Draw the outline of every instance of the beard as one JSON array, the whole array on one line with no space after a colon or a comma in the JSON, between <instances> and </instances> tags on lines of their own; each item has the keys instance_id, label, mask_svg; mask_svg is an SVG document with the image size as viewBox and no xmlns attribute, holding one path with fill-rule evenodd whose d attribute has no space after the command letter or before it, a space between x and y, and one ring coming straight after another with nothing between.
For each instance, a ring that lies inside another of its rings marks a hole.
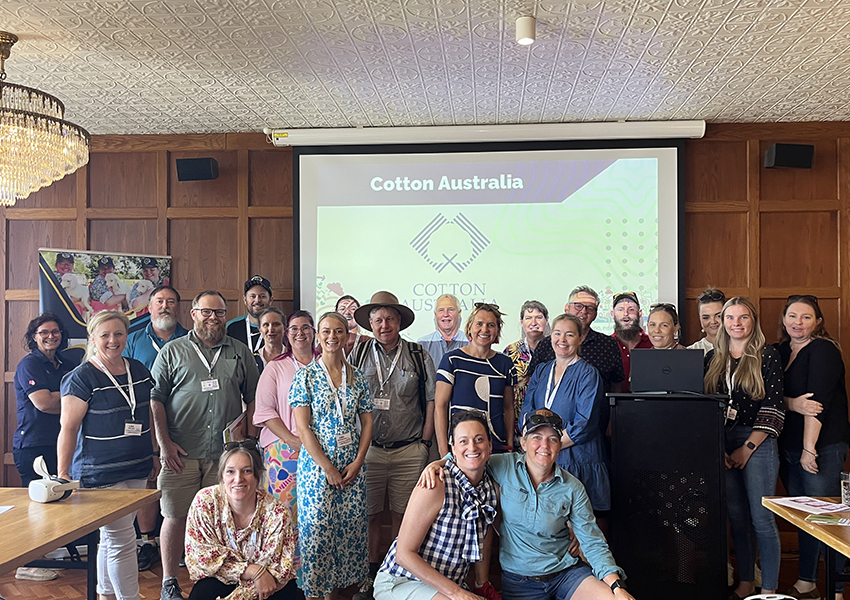
<instances>
[{"instance_id":1,"label":"beard","mask_svg":"<svg viewBox=\"0 0 850 600\"><path fill-rule=\"evenodd\" d=\"M631 341L639 337L641 332L641 328L638 321L634 321L627 326L623 326L619 321L615 320L615 333L618 338Z\"/></svg>"},{"instance_id":2,"label":"beard","mask_svg":"<svg viewBox=\"0 0 850 600\"><path fill-rule=\"evenodd\" d=\"M157 315L151 315L151 322L155 328L167 331L173 329L177 323L177 319L173 313L167 312L169 313L160 313Z\"/></svg>"},{"instance_id":3,"label":"beard","mask_svg":"<svg viewBox=\"0 0 850 600\"><path fill-rule=\"evenodd\" d=\"M195 323L194 331L198 338L207 343L214 344L221 340L224 336L225 332L225 325L222 323L208 324L210 323Z\"/></svg>"}]
</instances>

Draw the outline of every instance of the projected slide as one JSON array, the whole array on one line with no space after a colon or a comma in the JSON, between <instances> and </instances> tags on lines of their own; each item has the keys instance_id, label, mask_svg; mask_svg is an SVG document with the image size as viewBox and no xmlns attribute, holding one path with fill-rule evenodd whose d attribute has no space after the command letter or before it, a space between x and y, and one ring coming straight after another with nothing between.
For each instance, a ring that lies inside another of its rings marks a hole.
<instances>
[{"instance_id":1,"label":"projected slide","mask_svg":"<svg viewBox=\"0 0 850 600\"><path fill-rule=\"evenodd\" d=\"M503 343L518 339L519 308L526 299L537 299L546 304L552 317L562 312L570 289L581 284L589 285L605 297L595 327L611 332L610 295L623 290L636 291L645 303L677 300L677 250L676 148L643 149L468 153L456 154L308 155L300 157L300 198L301 306L319 312L332 309L338 297L349 293L365 304L374 291L387 289L416 312L416 322L406 334L413 340L434 330L433 311L435 299L442 293L456 294L466 312L477 301L495 302L507 315Z\"/></svg>"}]
</instances>

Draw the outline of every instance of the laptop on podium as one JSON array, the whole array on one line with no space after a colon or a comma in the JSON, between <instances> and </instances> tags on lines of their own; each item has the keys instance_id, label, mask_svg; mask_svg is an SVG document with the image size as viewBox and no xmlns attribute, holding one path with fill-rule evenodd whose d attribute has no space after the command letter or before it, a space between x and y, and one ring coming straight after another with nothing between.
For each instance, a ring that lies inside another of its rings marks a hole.
<instances>
[{"instance_id":1,"label":"laptop on podium","mask_svg":"<svg viewBox=\"0 0 850 600\"><path fill-rule=\"evenodd\" d=\"M667 350L645 349L632 349L631 354L631 391L641 393L654 392L659 393L686 392L702 394L704 390L704 352L700 349L681 349Z\"/></svg>"}]
</instances>

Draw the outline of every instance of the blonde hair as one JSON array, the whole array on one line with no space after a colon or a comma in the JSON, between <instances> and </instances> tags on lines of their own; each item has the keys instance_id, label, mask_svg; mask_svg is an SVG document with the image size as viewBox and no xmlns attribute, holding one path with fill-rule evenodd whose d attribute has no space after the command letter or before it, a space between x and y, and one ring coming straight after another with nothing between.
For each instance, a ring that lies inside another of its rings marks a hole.
<instances>
[{"instance_id":1,"label":"blonde hair","mask_svg":"<svg viewBox=\"0 0 850 600\"><path fill-rule=\"evenodd\" d=\"M320 316L317 322L316 328L317 332L320 330L321 324L325 319L331 318L339 321L343 326L347 335L349 335L348 322L346 318L341 314L335 311L328 311ZM346 381L347 385L353 385L354 381L354 368L345 357L344 345L343 343L342 352L342 361L346 369Z\"/></svg>"},{"instance_id":2,"label":"blonde hair","mask_svg":"<svg viewBox=\"0 0 850 600\"><path fill-rule=\"evenodd\" d=\"M729 350L730 338L725 326L725 318L727 310L733 306L744 306L750 313L753 323L753 332L746 344L745 349L735 373L735 387L745 392L754 400L762 400L765 395L764 379L762 373L762 352L765 345L765 337L760 326L757 312L753 303L745 297L733 297L724 304L721 314L722 325L717 334L714 344L714 355L705 374L704 381L706 393L711 394L718 393L721 380L725 380L726 369L733 359ZM733 390L727 390L731 394Z\"/></svg>"},{"instance_id":3,"label":"blonde hair","mask_svg":"<svg viewBox=\"0 0 850 600\"><path fill-rule=\"evenodd\" d=\"M102 310L92 316L87 325L88 339L86 352L84 360L88 360L96 354L96 349L93 341L95 332L99 326L111 320L120 320L124 325L125 333L129 333L130 322L129 318L122 312L115 310Z\"/></svg>"}]
</instances>

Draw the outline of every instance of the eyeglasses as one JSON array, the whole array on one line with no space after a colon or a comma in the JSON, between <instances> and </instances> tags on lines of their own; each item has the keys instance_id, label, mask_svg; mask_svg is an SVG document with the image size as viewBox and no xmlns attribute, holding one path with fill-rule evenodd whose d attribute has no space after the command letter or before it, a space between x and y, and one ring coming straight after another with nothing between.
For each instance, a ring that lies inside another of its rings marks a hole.
<instances>
[{"instance_id":1,"label":"eyeglasses","mask_svg":"<svg viewBox=\"0 0 850 600\"><path fill-rule=\"evenodd\" d=\"M559 415L553 413L548 415L535 413L528 416L525 423L524 430L541 425L549 425L556 429L561 430L563 429L563 422Z\"/></svg>"},{"instance_id":2,"label":"eyeglasses","mask_svg":"<svg viewBox=\"0 0 850 600\"><path fill-rule=\"evenodd\" d=\"M47 338L51 336L57 337L61 337L61 331L58 329L51 330L39 330L34 333L42 338Z\"/></svg>"},{"instance_id":3,"label":"eyeglasses","mask_svg":"<svg viewBox=\"0 0 850 600\"><path fill-rule=\"evenodd\" d=\"M812 303L818 306L818 299L815 295L804 294L802 295L790 295L787 299L787 303L791 303L799 301L807 301Z\"/></svg>"},{"instance_id":4,"label":"eyeglasses","mask_svg":"<svg viewBox=\"0 0 850 600\"><path fill-rule=\"evenodd\" d=\"M586 304L578 302L570 302L570 305L576 313L584 312L591 313L597 313L598 309L597 305Z\"/></svg>"},{"instance_id":5,"label":"eyeglasses","mask_svg":"<svg viewBox=\"0 0 850 600\"><path fill-rule=\"evenodd\" d=\"M703 304L713 302L725 302L726 298L724 293L719 290L705 290L698 298L698 303Z\"/></svg>"},{"instance_id":6,"label":"eyeglasses","mask_svg":"<svg viewBox=\"0 0 850 600\"><path fill-rule=\"evenodd\" d=\"M195 308L194 311L198 311L204 318L208 318L214 314L218 317L221 318L225 317L227 313L227 309L215 309L199 308Z\"/></svg>"},{"instance_id":7,"label":"eyeglasses","mask_svg":"<svg viewBox=\"0 0 850 600\"><path fill-rule=\"evenodd\" d=\"M243 448L259 452L259 439L252 437L247 437L245 440L226 442L223 447L224 451L231 451L239 448Z\"/></svg>"},{"instance_id":8,"label":"eyeglasses","mask_svg":"<svg viewBox=\"0 0 850 600\"><path fill-rule=\"evenodd\" d=\"M287 332L292 335L295 335L300 332L304 333L308 333L315 330L311 325L305 325L300 327L295 326L291 326L287 328Z\"/></svg>"}]
</instances>

